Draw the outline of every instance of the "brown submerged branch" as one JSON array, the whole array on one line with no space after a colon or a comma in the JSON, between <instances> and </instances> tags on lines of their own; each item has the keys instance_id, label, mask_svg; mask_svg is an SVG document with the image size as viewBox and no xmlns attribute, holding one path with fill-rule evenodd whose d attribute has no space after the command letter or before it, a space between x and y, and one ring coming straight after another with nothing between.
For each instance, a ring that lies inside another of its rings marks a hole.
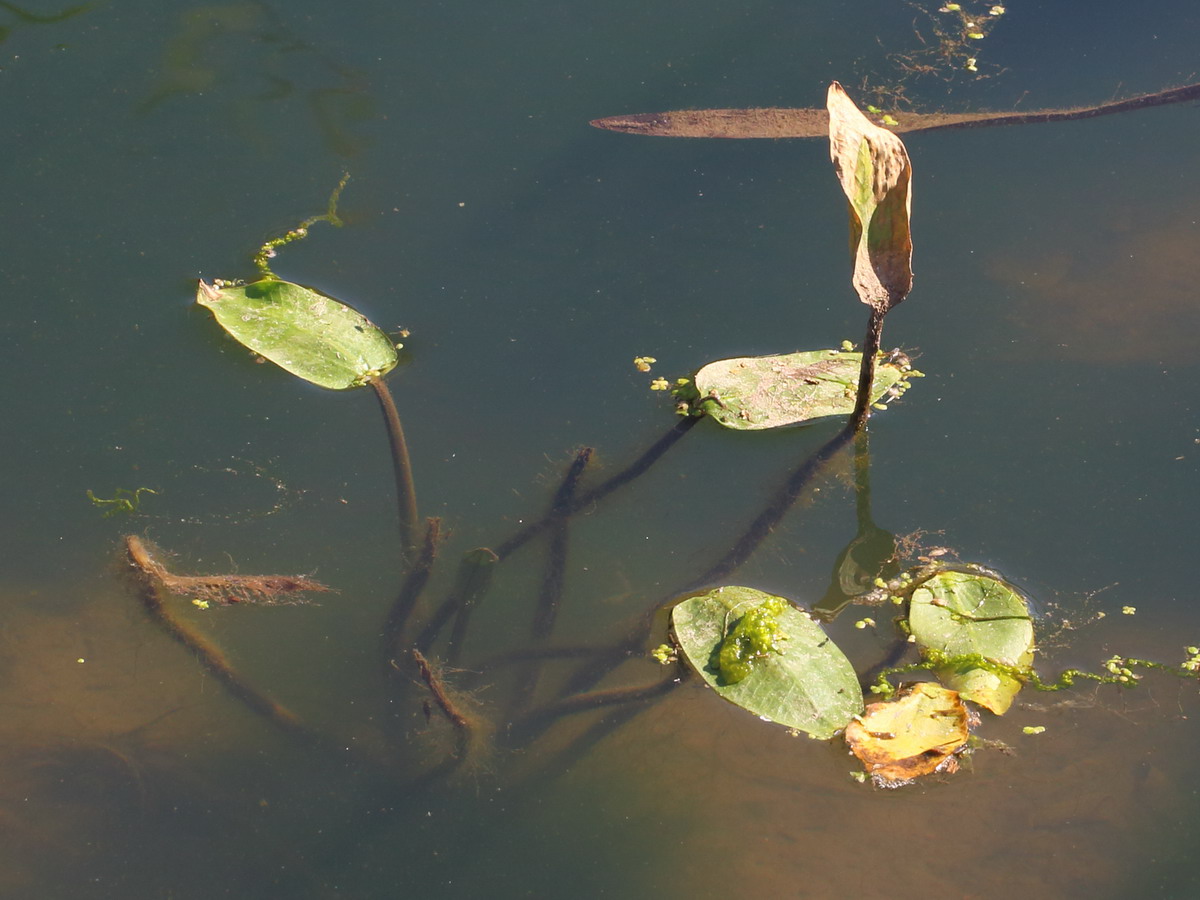
<instances>
[{"instance_id":1,"label":"brown submerged branch","mask_svg":"<svg viewBox=\"0 0 1200 900\"><path fill-rule=\"evenodd\" d=\"M826 110L805 108L687 110L614 116L592 120L590 124L601 129L649 136L740 139L761 138L829 138L829 120ZM1182 102L1200 97L1200 82L1093 106L1020 112L937 113L890 112L897 124L884 126L896 133L901 133L1082 120Z\"/></svg>"}]
</instances>

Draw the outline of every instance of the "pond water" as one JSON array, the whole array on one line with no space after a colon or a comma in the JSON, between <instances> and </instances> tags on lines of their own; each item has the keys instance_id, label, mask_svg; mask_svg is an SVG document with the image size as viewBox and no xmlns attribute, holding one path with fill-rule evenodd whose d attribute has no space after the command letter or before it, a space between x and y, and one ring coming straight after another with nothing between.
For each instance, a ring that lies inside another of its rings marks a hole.
<instances>
[{"instance_id":1,"label":"pond water","mask_svg":"<svg viewBox=\"0 0 1200 900\"><path fill-rule=\"evenodd\" d=\"M977 729L989 741L959 773L890 792L855 782L844 746L801 739L726 704L693 679L645 703L582 710L535 734L512 729L524 703L550 703L581 664L578 657L549 660L531 698L532 664L497 659L526 645L548 566L544 536L505 558L447 677L480 722L465 763L439 778L456 738L412 673L390 668L380 632L403 578L386 436L370 391L326 392L252 359L192 303L196 279L249 277L259 244L319 211L344 170L343 229L320 225L273 261L277 274L344 299L391 333L408 330L406 364L388 378L408 431L422 516L439 516L446 534L419 615L445 598L464 552L500 543L545 512L576 449L596 447L583 487L618 472L676 424L671 398L648 387L720 358L832 347L861 337L867 314L850 289L844 204L822 140L669 140L591 129L596 116L686 108L822 105L827 82L899 79L889 53L914 52L925 17L905 2L512 2L194 3L124 0L67 9L33 0L0 9L0 273L4 375L2 750L0 892L6 897L808 897L1197 896L1197 683L1150 672L1135 691L1093 686L1020 697L1012 712ZM906 347L929 377L871 422L871 507L876 525L999 570L1030 594L1040 613L1040 672L1101 668L1114 652L1177 664L1200 634L1192 567L1199 430L1189 381L1195 365L1200 120L1193 102L1088 121L912 135L916 289L888 318L885 345ZM798 464L837 432L839 423L745 435L702 421L643 476L572 519L554 647L609 648L634 633L638 650L594 687L639 687L672 675L644 654L667 636L644 616L719 561ZM1015 3L978 46L981 75L907 82L908 98L924 110L1080 106L1193 81L1200 8L1170 0L1155 5ZM338 590L309 605L201 610L176 597L176 615L216 645L244 679L297 714L321 739L303 742L255 714L147 616L123 571L122 535L152 539L180 572L307 572ZM838 458L730 579L814 604L857 526L849 460ZM849 610L827 628L862 672L893 644L887 611ZM149 487L134 515L104 518L86 497Z\"/></svg>"}]
</instances>

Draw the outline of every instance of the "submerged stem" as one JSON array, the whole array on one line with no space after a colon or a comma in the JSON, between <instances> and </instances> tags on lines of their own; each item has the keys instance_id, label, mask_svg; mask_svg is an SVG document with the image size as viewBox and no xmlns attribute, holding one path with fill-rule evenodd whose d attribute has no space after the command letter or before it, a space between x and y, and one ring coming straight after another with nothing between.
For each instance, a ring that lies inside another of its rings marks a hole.
<instances>
[{"instance_id":1,"label":"submerged stem","mask_svg":"<svg viewBox=\"0 0 1200 900\"><path fill-rule=\"evenodd\" d=\"M421 553L408 573L383 626L383 645L385 659L391 659L398 654L403 635L414 608L430 576L441 537L441 519L430 518L428 524Z\"/></svg>"},{"instance_id":2,"label":"submerged stem","mask_svg":"<svg viewBox=\"0 0 1200 900\"><path fill-rule=\"evenodd\" d=\"M418 516L413 475L409 453L402 425L391 392L382 378L371 378L368 382L374 391L384 417L391 448L396 488L399 521L405 558L409 557L416 545Z\"/></svg>"},{"instance_id":3,"label":"submerged stem","mask_svg":"<svg viewBox=\"0 0 1200 900\"><path fill-rule=\"evenodd\" d=\"M575 495L567 507L566 515L573 514L598 502L611 493L643 474L700 421L702 417L688 416L678 422L628 466L591 489ZM530 540L537 536L557 520L553 510L542 518L525 526L495 548L496 554L502 561Z\"/></svg>"}]
</instances>

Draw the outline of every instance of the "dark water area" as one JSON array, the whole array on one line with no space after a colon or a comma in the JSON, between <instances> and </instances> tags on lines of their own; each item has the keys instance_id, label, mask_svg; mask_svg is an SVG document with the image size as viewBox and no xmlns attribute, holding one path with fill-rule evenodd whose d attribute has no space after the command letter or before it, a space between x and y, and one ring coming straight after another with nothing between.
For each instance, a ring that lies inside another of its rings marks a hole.
<instances>
[{"instance_id":1,"label":"dark water area","mask_svg":"<svg viewBox=\"0 0 1200 900\"><path fill-rule=\"evenodd\" d=\"M389 667L380 632L403 575L386 436L370 391L327 392L250 357L193 304L196 278L253 278L252 253L268 238L321 211L343 171L342 229L320 225L272 262L278 275L339 297L405 341L406 363L388 377L409 437L422 516L440 516L447 535L419 615L444 599L467 550L499 544L545 511L576 449L595 447L584 490L619 470L676 424L671 397L648 388L714 360L859 342L867 315L850 288L844 203L823 141L674 140L607 133L588 126L598 116L687 108L822 105L827 83L899 78L889 53L914 53L919 12L901 2L504 3L110 2L66 9L39 3L0 9L0 357L4 378L0 695L3 710L0 895L17 898L785 896L820 897L1196 896L1198 684L1152 672L1133 690L1084 685L1060 694L1022 693L1005 717L986 716L977 733L1007 747L977 750L959 773L889 792L855 782L844 745L799 738L727 704L692 680L644 703L583 710L534 733L514 728L532 668L500 657L526 645L547 566L547 540L532 541L503 561L447 679L478 724L465 762L443 778L436 773L462 746L415 676ZM1092 121L911 135L915 290L888 318L884 345L905 347L928 377L870 423L873 521L999 571L1029 593L1039 613L1039 672L1101 668L1113 653L1179 663L1200 637L1193 573L1200 438L1194 397L1200 117L1191 102ZM722 557L797 465L836 433L839 423L746 435L703 420L639 479L573 518L554 647L628 649L597 688L653 685L671 674L648 656L667 631L644 617ZM1159 5L1012 3L977 51L986 77L907 82L918 109L1041 108L1087 104L1195 81L1200 10L1173 0ZM146 615L124 571L123 534L152 539L180 572L308 573L338 590L312 605L201 610L176 597L176 614L217 646L242 677L298 714L318 738L300 741L249 710ZM856 526L851 460L840 457L729 582L815 604ZM861 672L883 657L892 642L889 611L850 610L827 628ZM133 516L104 518L86 497L150 487ZM532 704L551 702L580 665L577 657L547 662Z\"/></svg>"}]
</instances>

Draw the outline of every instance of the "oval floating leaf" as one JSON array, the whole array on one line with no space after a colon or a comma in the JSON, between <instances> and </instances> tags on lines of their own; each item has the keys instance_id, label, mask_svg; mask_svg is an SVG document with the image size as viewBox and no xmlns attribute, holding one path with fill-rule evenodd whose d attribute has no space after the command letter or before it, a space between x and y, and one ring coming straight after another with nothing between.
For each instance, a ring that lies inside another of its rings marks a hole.
<instances>
[{"instance_id":1,"label":"oval floating leaf","mask_svg":"<svg viewBox=\"0 0 1200 900\"><path fill-rule=\"evenodd\" d=\"M776 597L751 588L730 586L719 588L681 600L672 610L672 627L686 657L707 684L725 699L762 718L805 732L820 740L830 738L864 708L858 679L849 661L807 614L788 603L776 619L787 639L780 642L782 652L769 652L757 659L746 677L733 684L726 684L718 667L719 648L742 614Z\"/></svg>"},{"instance_id":2,"label":"oval floating leaf","mask_svg":"<svg viewBox=\"0 0 1200 900\"><path fill-rule=\"evenodd\" d=\"M339 301L302 286L277 279L264 279L247 285L208 284L199 281L196 302L210 309L221 326L240 343L288 371L319 386L339 390L360 386L387 373L397 364L395 346L384 333L359 313Z\"/></svg>"},{"instance_id":3,"label":"oval floating leaf","mask_svg":"<svg viewBox=\"0 0 1200 900\"><path fill-rule=\"evenodd\" d=\"M877 784L886 787L897 787L911 782L914 778L937 771L952 772L957 770L956 753L964 747L969 735L969 715L957 692L929 682L920 682L901 692L893 700L870 704L863 715L849 724L845 733L847 743Z\"/></svg>"},{"instance_id":4,"label":"oval floating leaf","mask_svg":"<svg viewBox=\"0 0 1200 900\"><path fill-rule=\"evenodd\" d=\"M725 427L740 430L759 430L802 424L822 417L851 414L854 410L861 360L861 353L819 349L785 355L729 359L710 363L697 372L694 382L698 397L693 403ZM907 372L902 367L905 363L882 362L876 366L872 389L872 403L881 399L890 388L903 380L907 386Z\"/></svg>"},{"instance_id":5,"label":"oval floating leaf","mask_svg":"<svg viewBox=\"0 0 1200 900\"><path fill-rule=\"evenodd\" d=\"M851 217L851 245L855 258L853 284L862 302L884 312L901 302L912 288L912 244L910 232L912 167L905 147L900 138L866 118L837 82L832 82L827 97L832 161L850 205Z\"/></svg>"},{"instance_id":6,"label":"oval floating leaf","mask_svg":"<svg viewBox=\"0 0 1200 900\"><path fill-rule=\"evenodd\" d=\"M991 672L969 662L979 658L1006 666L1024 668L1032 662L1034 631L1026 600L1014 589L998 579L968 572L944 571L927 580L913 592L909 613L910 628L919 646L956 661L937 673L944 683L960 692L963 697L1002 715L1007 710L1021 685L1018 680L1004 673Z\"/></svg>"}]
</instances>

